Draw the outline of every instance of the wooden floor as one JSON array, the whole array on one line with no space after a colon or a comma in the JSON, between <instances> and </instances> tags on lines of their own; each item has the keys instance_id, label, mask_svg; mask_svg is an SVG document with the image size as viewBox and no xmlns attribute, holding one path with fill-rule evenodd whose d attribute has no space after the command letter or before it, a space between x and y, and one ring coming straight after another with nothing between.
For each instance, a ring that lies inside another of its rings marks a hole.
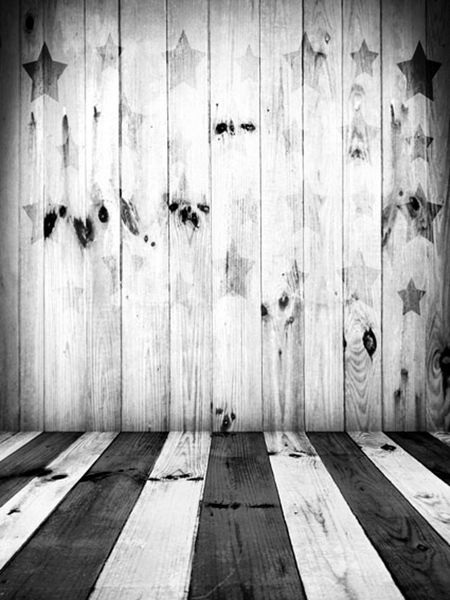
<instances>
[{"instance_id":1,"label":"wooden floor","mask_svg":"<svg viewBox=\"0 0 450 600\"><path fill-rule=\"evenodd\" d=\"M0 599L63 600L225 599L286 599L331 600L450 599L450 434L406 433L308 433L216 433L29 433L0 433Z\"/></svg>"}]
</instances>

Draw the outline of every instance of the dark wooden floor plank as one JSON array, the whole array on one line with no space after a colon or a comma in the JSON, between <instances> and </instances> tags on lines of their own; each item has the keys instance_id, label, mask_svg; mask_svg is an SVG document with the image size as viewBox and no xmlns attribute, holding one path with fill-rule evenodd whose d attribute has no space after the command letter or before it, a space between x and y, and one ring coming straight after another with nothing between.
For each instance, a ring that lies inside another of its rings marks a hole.
<instances>
[{"instance_id":1,"label":"dark wooden floor plank","mask_svg":"<svg viewBox=\"0 0 450 600\"><path fill-rule=\"evenodd\" d=\"M392 574L394 580L407 600L441 600L448 597L450 586L450 548L426 521L363 453L352 439L346 433L309 433L309 437L328 470L374 546Z\"/></svg>"},{"instance_id":2,"label":"dark wooden floor plank","mask_svg":"<svg viewBox=\"0 0 450 600\"><path fill-rule=\"evenodd\" d=\"M37 532L23 548L0 573L0 595L1 599L44 600L79 600L87 598L105 562L140 493L166 438L166 433L121 433L112 443Z\"/></svg>"},{"instance_id":3,"label":"dark wooden floor plank","mask_svg":"<svg viewBox=\"0 0 450 600\"><path fill-rule=\"evenodd\" d=\"M440 441L429 433L421 432L388 432L387 435L395 442L425 466L438 477L450 486L450 447Z\"/></svg>"},{"instance_id":4,"label":"dark wooden floor plank","mask_svg":"<svg viewBox=\"0 0 450 600\"><path fill-rule=\"evenodd\" d=\"M51 471L46 467L52 461L82 434L78 432L65 432L63 433L43 433L0 462L0 505L2 505L11 498L30 481L37 476L47 477L51 475Z\"/></svg>"},{"instance_id":5,"label":"dark wooden floor plank","mask_svg":"<svg viewBox=\"0 0 450 600\"><path fill-rule=\"evenodd\" d=\"M280 600L301 599L305 597L280 505L279 499L268 457L263 435L259 433L213 434L195 549L189 595L190 600L205 598L210 600L267 599Z\"/></svg>"}]
</instances>

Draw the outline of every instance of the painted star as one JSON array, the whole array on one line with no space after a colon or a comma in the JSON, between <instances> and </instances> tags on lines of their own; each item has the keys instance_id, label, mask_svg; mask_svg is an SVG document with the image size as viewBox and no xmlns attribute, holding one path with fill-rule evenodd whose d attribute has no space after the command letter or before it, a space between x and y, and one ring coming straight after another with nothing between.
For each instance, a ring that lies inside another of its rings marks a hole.
<instances>
[{"instance_id":1,"label":"painted star","mask_svg":"<svg viewBox=\"0 0 450 600\"><path fill-rule=\"evenodd\" d=\"M434 138L425 135L420 123L413 136L406 138L406 142L413 145L412 155L411 159L412 161L418 158L428 161L429 160L427 148L429 147L432 142Z\"/></svg>"},{"instance_id":2,"label":"painted star","mask_svg":"<svg viewBox=\"0 0 450 600\"><path fill-rule=\"evenodd\" d=\"M403 315L407 314L409 311L413 311L420 315L420 302L421 298L425 295L426 291L418 289L415 285L412 278L405 289L398 291L398 293L402 300L403 304Z\"/></svg>"},{"instance_id":3,"label":"painted star","mask_svg":"<svg viewBox=\"0 0 450 600\"><path fill-rule=\"evenodd\" d=\"M169 73L170 89L184 82L194 88L196 87L196 68L206 54L201 51L193 49L190 45L184 30L183 30L176 47L172 50L166 51L166 59L169 65Z\"/></svg>"},{"instance_id":4,"label":"painted star","mask_svg":"<svg viewBox=\"0 0 450 600\"><path fill-rule=\"evenodd\" d=\"M439 69L441 65L441 63L426 59L424 51L419 41L413 56L410 60L396 63L406 78L407 82L406 93L408 99L419 93L432 100L433 100L433 94L432 79Z\"/></svg>"},{"instance_id":5,"label":"painted star","mask_svg":"<svg viewBox=\"0 0 450 600\"><path fill-rule=\"evenodd\" d=\"M40 207L38 203L34 203L22 207L27 215L31 219L32 224L31 244L37 241L43 237L42 216Z\"/></svg>"},{"instance_id":6,"label":"painted star","mask_svg":"<svg viewBox=\"0 0 450 600\"><path fill-rule=\"evenodd\" d=\"M225 284L225 294L234 295L239 295L245 298L247 293L246 278L252 267L254 262L241 256L238 251L234 240L233 239L226 255L225 270L226 281Z\"/></svg>"},{"instance_id":7,"label":"painted star","mask_svg":"<svg viewBox=\"0 0 450 600\"><path fill-rule=\"evenodd\" d=\"M31 102L45 94L58 101L58 80L66 68L67 64L58 62L52 60L50 53L46 44L44 43L37 61L30 62L22 65L32 80Z\"/></svg>"},{"instance_id":8,"label":"painted star","mask_svg":"<svg viewBox=\"0 0 450 600\"><path fill-rule=\"evenodd\" d=\"M415 193L415 195L409 198L409 202L403 205L405 207L411 221L410 225L409 238L414 237L419 235L427 239L434 244L433 221L441 209L442 205L432 203L427 201L425 194L420 184L419 184ZM411 235L411 226L413 229L415 235Z\"/></svg>"},{"instance_id":9,"label":"painted star","mask_svg":"<svg viewBox=\"0 0 450 600\"><path fill-rule=\"evenodd\" d=\"M377 52L370 51L364 39L359 50L355 52L351 52L351 58L355 61L357 69L356 76L357 76L363 73L366 73L373 77L373 63L378 56Z\"/></svg>"},{"instance_id":10,"label":"painted star","mask_svg":"<svg viewBox=\"0 0 450 600\"><path fill-rule=\"evenodd\" d=\"M318 73L319 69L326 60L326 54L314 51L307 33L304 33L301 46L298 50L283 55L290 65L293 73L293 83L292 88L294 91L302 86L302 62L303 64L303 76L304 82L308 84L311 88L317 89L318 81Z\"/></svg>"},{"instance_id":11,"label":"painted star","mask_svg":"<svg viewBox=\"0 0 450 600\"><path fill-rule=\"evenodd\" d=\"M348 295L356 300L360 300L368 305L373 306L373 295L371 289L379 274L379 270L368 267L365 263L362 253L360 252L350 267L342 268L342 276L343 280L346 284Z\"/></svg>"},{"instance_id":12,"label":"painted star","mask_svg":"<svg viewBox=\"0 0 450 600\"><path fill-rule=\"evenodd\" d=\"M239 63L241 71L241 80L250 79L254 81L258 81L259 77L259 57L254 55L250 45L247 46L246 54L242 57L237 59L238 64Z\"/></svg>"},{"instance_id":13,"label":"painted star","mask_svg":"<svg viewBox=\"0 0 450 600\"><path fill-rule=\"evenodd\" d=\"M116 67L118 58L121 54L122 50L122 47L115 44L112 38L111 34L109 34L106 43L102 46L97 47L97 51L100 56L102 60L102 71L109 67Z\"/></svg>"}]
</instances>

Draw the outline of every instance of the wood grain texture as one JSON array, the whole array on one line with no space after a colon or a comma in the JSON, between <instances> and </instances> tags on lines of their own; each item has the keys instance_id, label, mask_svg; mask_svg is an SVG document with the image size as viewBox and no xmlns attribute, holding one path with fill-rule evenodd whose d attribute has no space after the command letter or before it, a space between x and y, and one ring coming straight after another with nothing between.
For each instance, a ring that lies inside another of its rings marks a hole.
<instances>
[{"instance_id":1,"label":"wood grain texture","mask_svg":"<svg viewBox=\"0 0 450 600\"><path fill-rule=\"evenodd\" d=\"M259 3L251 0L213 0L210 5L211 142L211 177L213 210L211 216L213 243L213 337L214 341L213 364L213 428L218 429L260 430L262 425L261 378L260 220L260 161L259 157L260 117L259 93L260 77Z\"/></svg>"},{"instance_id":2,"label":"wood grain texture","mask_svg":"<svg viewBox=\"0 0 450 600\"><path fill-rule=\"evenodd\" d=\"M77 482L98 458L111 442L117 434L113 433L86 433L81 436L46 467L49 471L48 476L36 476L24 487L0 508L0 525L2 532L2 544L0 548L0 568L3 569L20 549L40 526ZM11 579L2 577L0 581L0 593L6 598L8 585L15 585ZM31 597L28 591L23 597ZM43 597L50 592L47 588ZM17 590L10 594L16 594Z\"/></svg>"},{"instance_id":3,"label":"wood grain texture","mask_svg":"<svg viewBox=\"0 0 450 600\"><path fill-rule=\"evenodd\" d=\"M375 548L392 575L402 594L409 599L442 599L446 595L449 583L450 563L450 547L382 474L361 451L352 439L346 433L312 433L308 436L332 477Z\"/></svg>"},{"instance_id":4,"label":"wood grain texture","mask_svg":"<svg viewBox=\"0 0 450 600\"><path fill-rule=\"evenodd\" d=\"M375 550L325 467L304 433L264 433L276 484L294 552L308 600L349 599L354 598L371 600L377 598L401 600L403 597L381 559Z\"/></svg>"},{"instance_id":5,"label":"wood grain texture","mask_svg":"<svg viewBox=\"0 0 450 600\"><path fill-rule=\"evenodd\" d=\"M433 474L432 472L399 446L394 446L390 437L382 433L375 433L367 434L349 434L363 451L381 471L440 535L445 540L450 543L450 488Z\"/></svg>"},{"instance_id":6,"label":"wood grain texture","mask_svg":"<svg viewBox=\"0 0 450 600\"><path fill-rule=\"evenodd\" d=\"M187 0L181 3L176 0L170 0L168 4L167 25L167 39L169 182L166 208L170 221L170 322L171 374L170 429L188 430L211 429L212 362L211 262L211 202L209 186L209 163L210 155L209 132L208 27L208 2L204 0Z\"/></svg>"},{"instance_id":7,"label":"wood grain texture","mask_svg":"<svg viewBox=\"0 0 450 600\"><path fill-rule=\"evenodd\" d=\"M0 461L18 450L39 435L42 432L19 432L15 434L10 436L7 434L3 434L0 437Z\"/></svg>"},{"instance_id":8,"label":"wood grain texture","mask_svg":"<svg viewBox=\"0 0 450 600\"><path fill-rule=\"evenodd\" d=\"M2 384L0 390L0 429L18 430L20 417L19 391L19 220L20 176L19 172L20 150L20 120L18 111L21 105L20 90L20 35L17 25L20 21L20 3L9 0L2 4L2 18L0 24L0 35L3 50L0 54L0 121L2 125L0 129L0 223L0 283L2 294L0 317L0 380Z\"/></svg>"},{"instance_id":9,"label":"wood grain texture","mask_svg":"<svg viewBox=\"0 0 450 600\"><path fill-rule=\"evenodd\" d=\"M383 3L382 18L383 45L382 50L383 75L382 82L383 131L382 136L383 158L383 287L382 291L383 313L383 430L413 430L426 428L425 371L425 324L429 313L428 302L431 282L429 269L432 244L422 236L415 234L415 227L410 215L410 209L420 205L419 184L425 191L427 182L426 161L420 158L413 160L414 135L419 125L428 133L426 122L426 100L422 94L409 95L407 79L397 64L411 59L419 42L425 44L425 0L404 0L397 2ZM421 298L415 297L414 309L403 302L399 292L406 293L411 280L418 290L425 291Z\"/></svg>"},{"instance_id":10,"label":"wood grain texture","mask_svg":"<svg viewBox=\"0 0 450 600\"><path fill-rule=\"evenodd\" d=\"M299 577L268 458L263 435L258 433L213 434L204 491L199 520L199 528L196 542L189 594L191 600L207 597L213 599L242 599L252 597L277 600L305 598L303 587Z\"/></svg>"},{"instance_id":11,"label":"wood grain texture","mask_svg":"<svg viewBox=\"0 0 450 600\"><path fill-rule=\"evenodd\" d=\"M122 197L119 178L119 53L118 3L106 0L94 0L86 3L86 170L88 205L87 213L79 217L83 220L79 225L81 236L80 245L86 261L86 289L88 388L86 428L94 430L112 430L120 428L121 386L121 298L120 281L121 259L121 229ZM103 205L108 213L108 222L102 222L97 214ZM94 233L89 235L91 226Z\"/></svg>"},{"instance_id":12,"label":"wood grain texture","mask_svg":"<svg viewBox=\"0 0 450 600\"><path fill-rule=\"evenodd\" d=\"M342 51L341 4L328 0L322 0L304 5L304 35L302 44L304 69L303 78L303 89L304 215L304 267L308 277L305 292L305 388L308 401L305 407L305 426L307 430L341 430L344 425L343 379L342 251Z\"/></svg>"},{"instance_id":13,"label":"wood grain texture","mask_svg":"<svg viewBox=\"0 0 450 600\"><path fill-rule=\"evenodd\" d=\"M450 278L450 252L449 248L450 230L450 108L448 104L448 96L450 88L450 52L448 46L450 31L450 5L444 0L427 1L426 26L426 54L428 59L442 63L433 80L433 100L427 104L427 115L428 135L433 137L429 150L430 157L427 167L428 182L427 194L428 200L442 207L434 221L434 243L430 262L432 287L430 291L430 308L427 319L426 330L426 373L427 417L426 428L430 430L441 429L450 430L450 293L448 285Z\"/></svg>"},{"instance_id":14,"label":"wood grain texture","mask_svg":"<svg viewBox=\"0 0 450 600\"><path fill-rule=\"evenodd\" d=\"M381 232L379 223L381 212L381 121L380 98L381 74L379 54L380 50L380 1L366 0L351 0L344 3L343 22L343 193L343 241L344 249L342 278L344 283L344 331L345 425L347 429L377 430L381 428L382 408L381 385Z\"/></svg>"},{"instance_id":15,"label":"wood grain texture","mask_svg":"<svg viewBox=\"0 0 450 600\"><path fill-rule=\"evenodd\" d=\"M19 359L20 389L20 429L29 430L43 429L44 421L44 256L43 250L44 238L43 234L44 198L44 167L43 144L45 131L44 112L44 95L32 100L32 81L23 67L21 72L20 107L20 206L19 217L20 243L19 334L20 355ZM44 21L43 4L37 0L21 0L20 29L20 61L21 65L36 61L44 43ZM26 18L30 27L26 26Z\"/></svg>"},{"instance_id":16,"label":"wood grain texture","mask_svg":"<svg viewBox=\"0 0 450 600\"><path fill-rule=\"evenodd\" d=\"M135 207L137 216L134 228L131 219L122 225L122 430L166 430L168 426L169 398L169 329L168 210L164 195L167 188L167 121L165 52L166 48L166 12L164 0L154 0L147 2L132 0L120 4L121 42L124 48L120 63L121 91L121 185L124 198Z\"/></svg>"},{"instance_id":17,"label":"wood grain texture","mask_svg":"<svg viewBox=\"0 0 450 600\"><path fill-rule=\"evenodd\" d=\"M442 442L448 445L450 445L450 433L444 432L432 432L432 435L438 439Z\"/></svg>"},{"instance_id":18,"label":"wood grain texture","mask_svg":"<svg viewBox=\"0 0 450 600\"><path fill-rule=\"evenodd\" d=\"M436 439L428 433L420 433L406 432L404 433L389 433L390 437L406 451L422 463L433 473L446 483L450 485L450 449L444 444Z\"/></svg>"},{"instance_id":19,"label":"wood grain texture","mask_svg":"<svg viewBox=\"0 0 450 600\"><path fill-rule=\"evenodd\" d=\"M262 345L263 427L267 430L304 428L303 340L304 334L303 288L304 284L303 257L302 136L302 111L301 56L298 50L301 46L302 14L301 5L293 0L279 0L275 2L264 0L261 4L261 186L261 215Z\"/></svg>"},{"instance_id":20,"label":"wood grain texture","mask_svg":"<svg viewBox=\"0 0 450 600\"><path fill-rule=\"evenodd\" d=\"M199 504L202 493L210 446L210 437L208 433L192 433L170 432L168 437L139 498L123 530L95 585L90 600L136 600L143 597L164 600L181 600L187 596L195 536L197 529Z\"/></svg>"},{"instance_id":21,"label":"wood grain texture","mask_svg":"<svg viewBox=\"0 0 450 600\"><path fill-rule=\"evenodd\" d=\"M45 369L44 382L45 393L44 426L46 430L83 430L86 426L86 409L87 387L85 289L85 256L74 229L76 219L83 218L86 212L85 167L85 112L84 108L85 88L85 24L83 3L74 4L71 0L58 1L46 0L43 4L45 17L44 26L46 43L53 60L66 65L56 84L58 94L45 94L45 134L43 150L45 158L44 172L45 184L44 211L44 342Z\"/></svg>"},{"instance_id":22,"label":"wood grain texture","mask_svg":"<svg viewBox=\"0 0 450 600\"><path fill-rule=\"evenodd\" d=\"M105 562L143 487L166 436L160 433L120 433L56 509L32 539L2 572L0 592L6 598L59 599L63 597L68 600L87 598Z\"/></svg>"}]
</instances>

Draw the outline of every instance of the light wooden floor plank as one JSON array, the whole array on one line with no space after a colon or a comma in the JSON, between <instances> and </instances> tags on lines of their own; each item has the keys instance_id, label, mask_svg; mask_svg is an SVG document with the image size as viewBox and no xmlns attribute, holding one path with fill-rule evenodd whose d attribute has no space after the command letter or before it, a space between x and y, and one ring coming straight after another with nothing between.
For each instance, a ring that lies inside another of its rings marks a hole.
<instances>
[{"instance_id":1,"label":"light wooden floor plank","mask_svg":"<svg viewBox=\"0 0 450 600\"><path fill-rule=\"evenodd\" d=\"M53 474L43 477L35 477L12 498L0 508L0 527L2 542L0 546L0 569L4 566L24 544L83 475L117 435L116 433L85 433L48 465ZM4 597L1 590L2 584L0 584L0 596Z\"/></svg>"},{"instance_id":2,"label":"light wooden floor plank","mask_svg":"<svg viewBox=\"0 0 450 600\"><path fill-rule=\"evenodd\" d=\"M435 475L450 486L450 451L449 447L426 432L389 432L389 437L411 455L420 462Z\"/></svg>"},{"instance_id":3,"label":"light wooden floor plank","mask_svg":"<svg viewBox=\"0 0 450 600\"><path fill-rule=\"evenodd\" d=\"M39 435L42 432L33 432L20 432L16 434L8 433L1 434L0 439L0 461L1 461L25 445Z\"/></svg>"},{"instance_id":4,"label":"light wooden floor plank","mask_svg":"<svg viewBox=\"0 0 450 600\"><path fill-rule=\"evenodd\" d=\"M372 545L319 457L304 433L289 433L265 433L265 438L275 479L291 541L308 600L348 600L356 598L370 600L377 598L397 600L403 598L386 567Z\"/></svg>"},{"instance_id":5,"label":"light wooden floor plank","mask_svg":"<svg viewBox=\"0 0 450 600\"><path fill-rule=\"evenodd\" d=\"M378 468L395 486L416 509L445 540L450 544L450 487L442 481L423 465L399 446L393 443L389 437L381 432L375 433L349 433L362 450Z\"/></svg>"},{"instance_id":6,"label":"light wooden floor plank","mask_svg":"<svg viewBox=\"0 0 450 600\"><path fill-rule=\"evenodd\" d=\"M181 600L187 596L195 536L197 530L199 504L202 494L210 446L210 435L206 432L195 434L191 433L171 432L151 473L150 477L99 578L90 599L95 600L137 600L143 598L167 600Z\"/></svg>"}]
</instances>

